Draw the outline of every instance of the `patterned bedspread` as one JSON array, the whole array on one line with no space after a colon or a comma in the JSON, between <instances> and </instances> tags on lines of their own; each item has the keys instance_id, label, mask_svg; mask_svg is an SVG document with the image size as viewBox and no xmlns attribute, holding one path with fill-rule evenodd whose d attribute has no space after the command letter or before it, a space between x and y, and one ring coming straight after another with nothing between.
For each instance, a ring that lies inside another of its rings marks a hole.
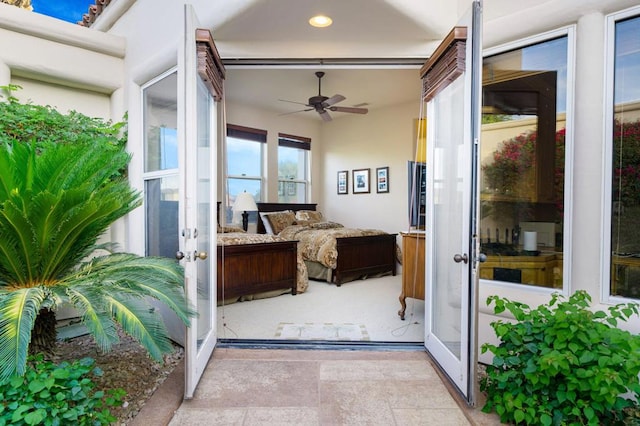
<instances>
[{"instance_id":1,"label":"patterned bedspread","mask_svg":"<svg viewBox=\"0 0 640 426\"><path fill-rule=\"evenodd\" d=\"M384 231L375 229L364 229L346 228L341 224L330 222L320 222L308 225L293 225L289 226L280 232L279 236L289 240L298 240L298 253L302 255L303 259L320 263L328 268L335 269L337 265L337 257L336 238L362 236L387 234Z\"/></svg>"},{"instance_id":2,"label":"patterned bedspread","mask_svg":"<svg viewBox=\"0 0 640 426\"><path fill-rule=\"evenodd\" d=\"M277 235L261 234L255 234L240 232L232 232L228 233L221 233L217 234L217 244L224 246L246 244L254 244L285 241L288 240ZM297 292L302 293L306 291L308 287L308 277L307 268L300 251L300 247L298 247L297 260ZM265 265L265 267L269 267L269 265Z\"/></svg>"}]
</instances>

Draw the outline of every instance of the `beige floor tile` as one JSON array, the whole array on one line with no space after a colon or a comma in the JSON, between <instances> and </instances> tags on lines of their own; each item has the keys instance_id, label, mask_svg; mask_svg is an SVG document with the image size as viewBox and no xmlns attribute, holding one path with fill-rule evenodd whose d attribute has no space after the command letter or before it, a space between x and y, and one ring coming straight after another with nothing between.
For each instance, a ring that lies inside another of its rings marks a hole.
<instances>
[{"instance_id":1,"label":"beige floor tile","mask_svg":"<svg viewBox=\"0 0 640 426\"><path fill-rule=\"evenodd\" d=\"M320 366L320 380L327 380L400 380L404 379L411 380L420 380L439 379L433 368L424 361L370 360L340 360L338 361L323 361Z\"/></svg>"},{"instance_id":2,"label":"beige floor tile","mask_svg":"<svg viewBox=\"0 0 640 426\"><path fill-rule=\"evenodd\" d=\"M431 425L444 426L465 426L470 424L466 417L461 413L459 409L394 409L393 412L396 426L427 426Z\"/></svg>"},{"instance_id":3,"label":"beige floor tile","mask_svg":"<svg viewBox=\"0 0 640 426\"><path fill-rule=\"evenodd\" d=\"M311 426L320 425L318 409L314 408L253 408L247 412L245 420L245 425L258 426L285 426L289 425L302 426Z\"/></svg>"},{"instance_id":4,"label":"beige floor tile","mask_svg":"<svg viewBox=\"0 0 640 426\"><path fill-rule=\"evenodd\" d=\"M385 389L383 381L368 381L323 381L320 386L321 408L320 406L322 424L369 424L394 425L392 410L388 403L388 394Z\"/></svg>"},{"instance_id":5,"label":"beige floor tile","mask_svg":"<svg viewBox=\"0 0 640 426\"><path fill-rule=\"evenodd\" d=\"M245 360L221 360L209 365L196 391L192 404L201 407L209 406L222 407L286 407L317 406L318 396L318 365L315 361L304 362Z\"/></svg>"},{"instance_id":6,"label":"beige floor tile","mask_svg":"<svg viewBox=\"0 0 640 426\"><path fill-rule=\"evenodd\" d=\"M183 404L178 410L171 421L168 426L213 426L224 425L226 426L243 425L246 412L245 408L231 409L216 409L212 408L206 409L195 409L189 408Z\"/></svg>"}]
</instances>

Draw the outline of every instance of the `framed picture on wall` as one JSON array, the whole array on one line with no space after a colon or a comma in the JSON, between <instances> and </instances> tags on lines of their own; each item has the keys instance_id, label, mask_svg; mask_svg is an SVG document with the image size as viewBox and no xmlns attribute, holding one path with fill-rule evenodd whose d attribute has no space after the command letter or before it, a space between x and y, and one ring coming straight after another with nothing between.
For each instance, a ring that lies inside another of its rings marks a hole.
<instances>
[{"instance_id":1,"label":"framed picture on wall","mask_svg":"<svg viewBox=\"0 0 640 426\"><path fill-rule=\"evenodd\" d=\"M337 194L348 194L348 171L344 170L346 171L338 171L337 174Z\"/></svg>"},{"instance_id":2,"label":"framed picture on wall","mask_svg":"<svg viewBox=\"0 0 640 426\"><path fill-rule=\"evenodd\" d=\"M353 194L362 193L370 193L370 169L368 168L366 169L355 169L352 171L353 177Z\"/></svg>"},{"instance_id":3,"label":"framed picture on wall","mask_svg":"<svg viewBox=\"0 0 640 426\"><path fill-rule=\"evenodd\" d=\"M378 193L389 193L389 167L382 167L376 169L377 194Z\"/></svg>"}]
</instances>

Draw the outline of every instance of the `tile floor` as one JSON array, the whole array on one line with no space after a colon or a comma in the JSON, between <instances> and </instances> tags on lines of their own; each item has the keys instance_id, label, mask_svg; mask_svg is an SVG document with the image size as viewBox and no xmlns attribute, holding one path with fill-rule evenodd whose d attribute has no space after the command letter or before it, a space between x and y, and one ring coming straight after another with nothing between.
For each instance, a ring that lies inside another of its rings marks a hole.
<instances>
[{"instance_id":1,"label":"tile floor","mask_svg":"<svg viewBox=\"0 0 640 426\"><path fill-rule=\"evenodd\" d=\"M496 417L484 414L460 401L447 387L424 351L356 351L216 348L192 400L183 401L170 422L169 426L196 425L435 425L500 425Z\"/></svg>"}]
</instances>

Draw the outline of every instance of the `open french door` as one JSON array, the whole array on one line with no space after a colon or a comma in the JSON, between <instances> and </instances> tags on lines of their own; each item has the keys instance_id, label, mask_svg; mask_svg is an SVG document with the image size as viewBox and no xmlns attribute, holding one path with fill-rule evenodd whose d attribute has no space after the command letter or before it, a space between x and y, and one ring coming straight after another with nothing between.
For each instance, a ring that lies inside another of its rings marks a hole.
<instances>
[{"instance_id":1,"label":"open french door","mask_svg":"<svg viewBox=\"0 0 640 426\"><path fill-rule=\"evenodd\" d=\"M474 240L475 194L476 147L479 125L481 70L480 41L480 4L475 0L470 8L423 69L426 86L433 80L431 88L426 90L427 142L427 249L426 264L425 347L463 395L472 403L474 398L475 345L475 320L477 313ZM452 59L460 65L452 74L444 74L435 54L441 54L444 62L450 64Z\"/></svg>"},{"instance_id":2,"label":"open french door","mask_svg":"<svg viewBox=\"0 0 640 426\"><path fill-rule=\"evenodd\" d=\"M216 325L215 248L216 230L215 223L216 202L215 195L216 181L217 105L208 86L198 73L198 56L196 44L196 31L199 23L191 5L184 5L184 31L178 54L178 125L181 151L179 156L180 194L179 226L180 232L180 254L185 270L185 287L188 300L197 311L197 317L192 319L191 326L187 328L185 344L185 398L191 398L216 344Z\"/></svg>"}]
</instances>

